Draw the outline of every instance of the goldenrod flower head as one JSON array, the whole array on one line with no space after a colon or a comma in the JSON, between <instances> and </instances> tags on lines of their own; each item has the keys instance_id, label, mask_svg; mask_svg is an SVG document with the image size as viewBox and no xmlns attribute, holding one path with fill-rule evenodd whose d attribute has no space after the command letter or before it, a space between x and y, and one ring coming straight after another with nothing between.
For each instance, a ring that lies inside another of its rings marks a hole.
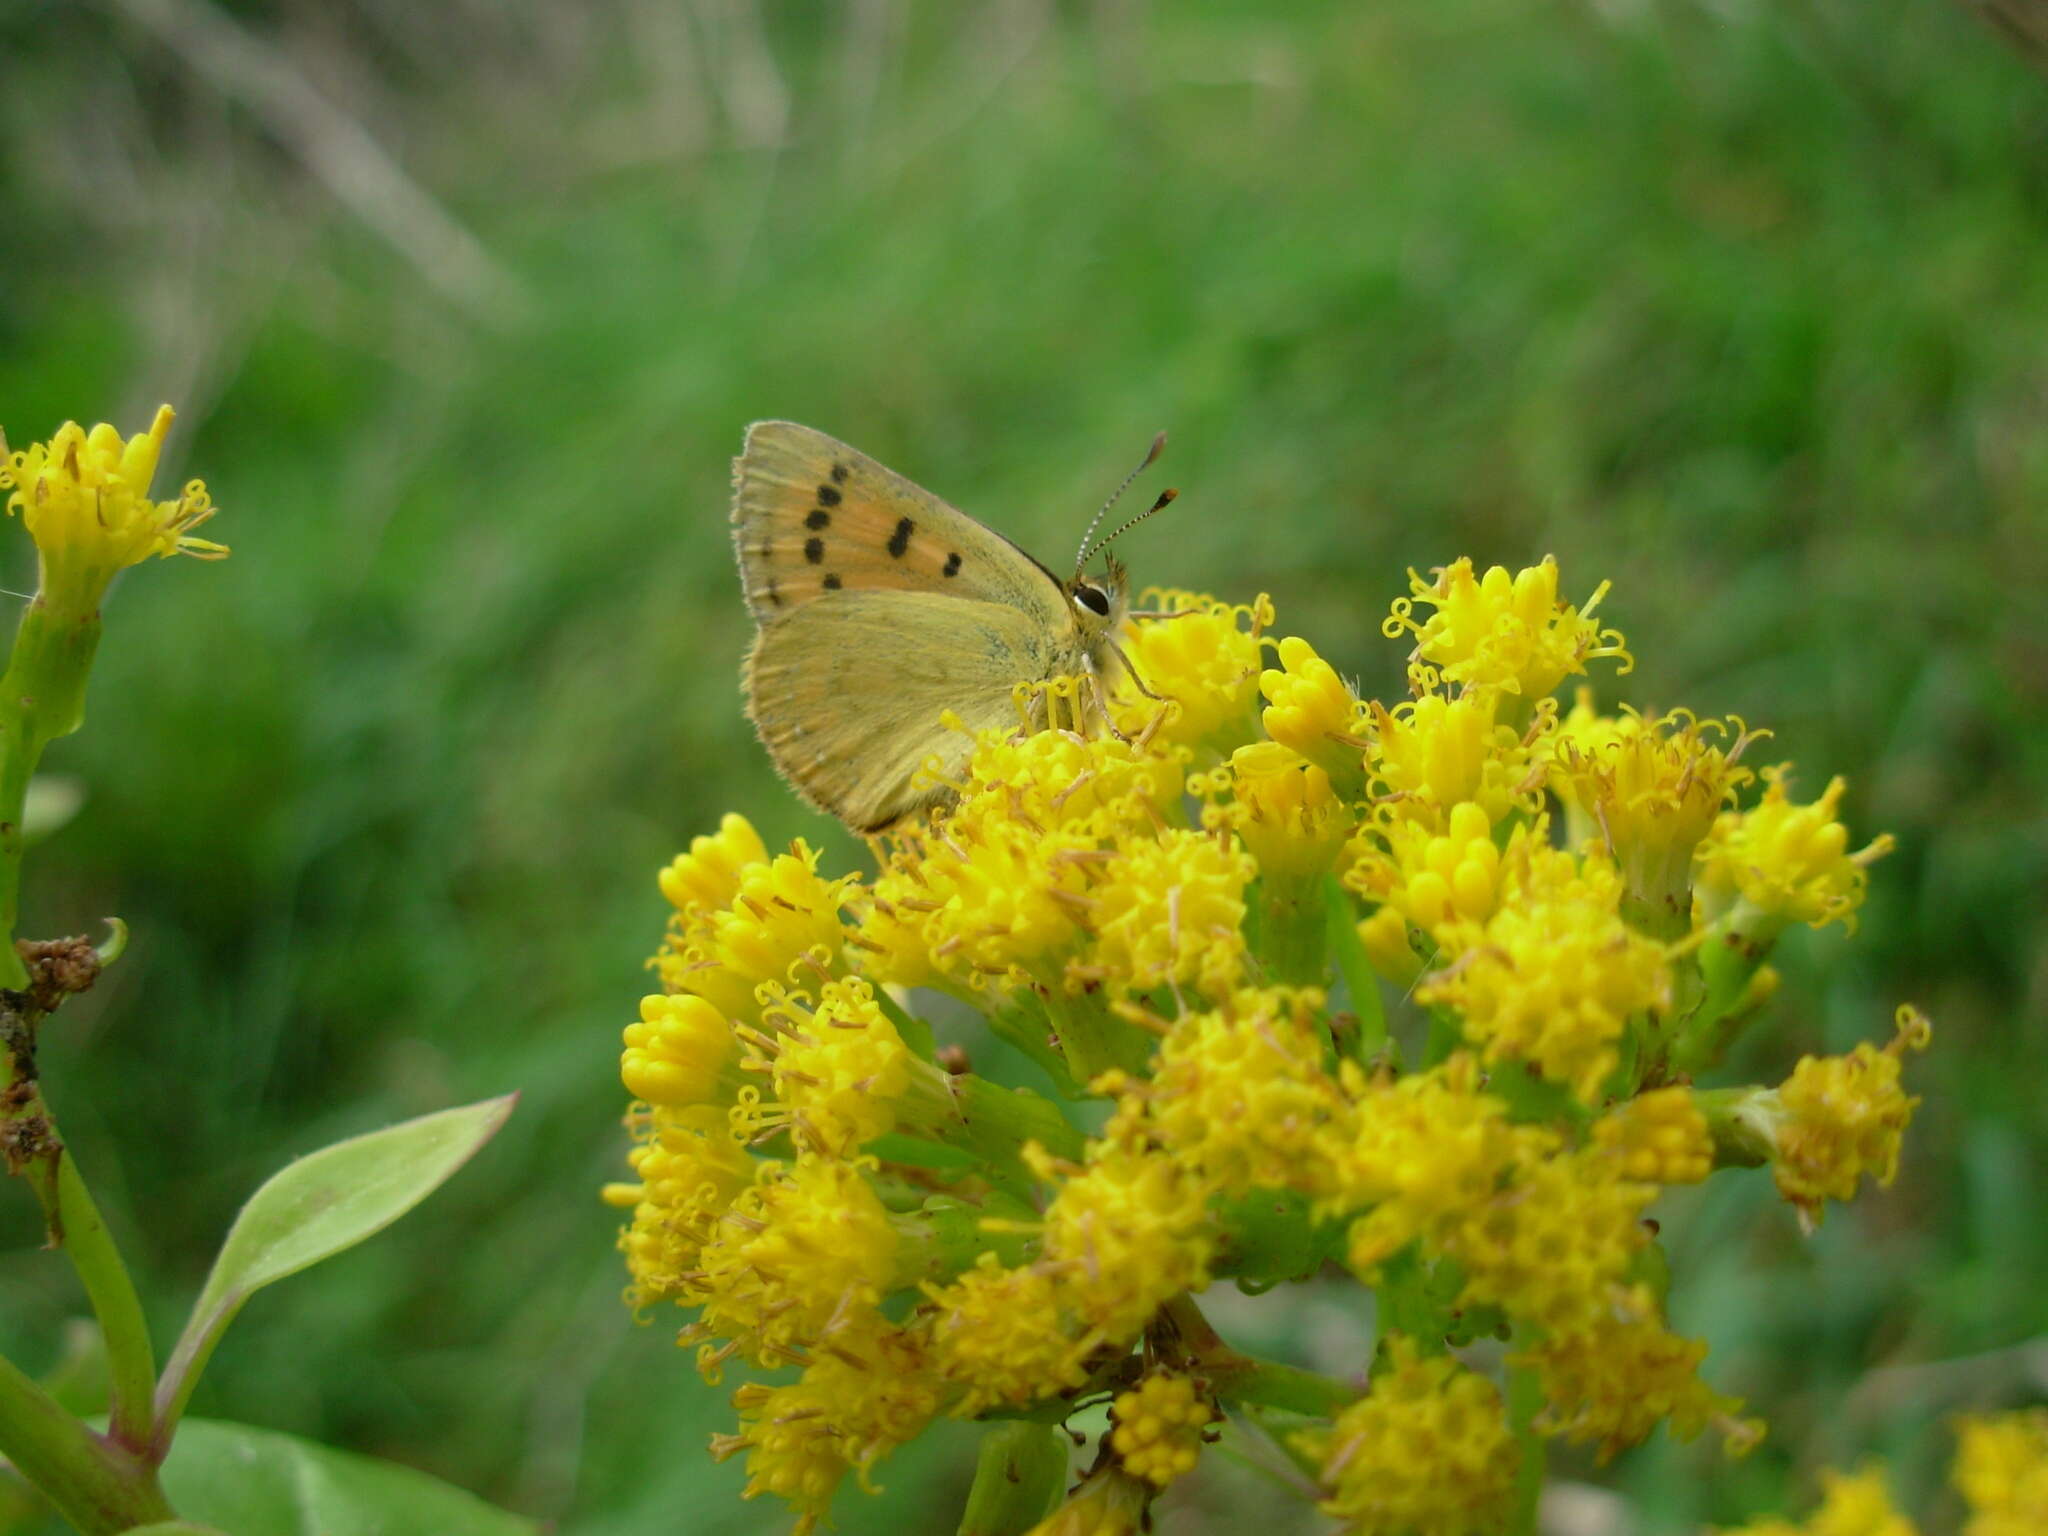
<instances>
[{"instance_id":1,"label":"goldenrod flower head","mask_svg":"<svg viewBox=\"0 0 2048 1536\"><path fill-rule=\"evenodd\" d=\"M1205 1429L1217 1417L1213 1405L1201 1396L1194 1382L1185 1375L1158 1373L1147 1376L1137 1388L1119 1394L1112 1403L1110 1444L1124 1470L1162 1489L1194 1469L1199 1459Z\"/></svg>"},{"instance_id":2,"label":"goldenrod flower head","mask_svg":"<svg viewBox=\"0 0 2048 1536\"><path fill-rule=\"evenodd\" d=\"M1512 575L1496 565L1477 578L1469 558L1436 570L1430 582L1410 570L1410 595L1396 600L1382 629L1389 639L1412 633L1416 643L1413 655L1445 680L1471 688L1491 688L1532 700L1552 693L1567 675L1585 672L1589 660L1617 658L1624 674L1634 665L1619 631L1602 629L1591 616L1610 586L1604 581L1582 608L1558 601L1558 567L1548 556L1541 564ZM1411 616L1418 603L1434 610L1425 621Z\"/></svg>"},{"instance_id":3,"label":"goldenrod flower head","mask_svg":"<svg viewBox=\"0 0 2048 1536\"><path fill-rule=\"evenodd\" d=\"M1862 1041L1846 1057L1802 1057L1790 1078L1775 1091L1759 1094L1744 1117L1764 1133L1773 1148L1773 1174L1780 1192L1809 1221L1817 1224L1824 1199L1850 1200L1862 1176L1868 1173L1881 1188L1889 1185L1896 1173L1901 1138L1919 1101L1905 1094L1900 1081L1903 1052L1924 1049L1932 1033L1925 1017L1910 1007L1899 1009L1895 1036L1882 1050Z\"/></svg>"},{"instance_id":4,"label":"goldenrod flower head","mask_svg":"<svg viewBox=\"0 0 2048 1536\"><path fill-rule=\"evenodd\" d=\"M763 1005L761 1030L747 1032L748 1058L744 1069L770 1078L774 1097L770 1103L751 1090L742 1095L737 1122L751 1139L787 1125L800 1151L847 1155L895 1126L896 1104L909 1086L912 1059L894 1025L877 1005L872 987L859 977L824 982L814 1003L807 992L763 988L774 1000Z\"/></svg>"},{"instance_id":5,"label":"goldenrod flower head","mask_svg":"<svg viewBox=\"0 0 2048 1536\"><path fill-rule=\"evenodd\" d=\"M704 1308L698 1332L731 1338L755 1364L770 1366L803 1361L803 1352L834 1319L872 1309L897 1283L898 1238L888 1213L857 1165L839 1159L803 1156L792 1165L766 1164L756 1182L733 1202L698 1255L698 1272L687 1279L686 1302ZM699 1363L714 1369L724 1356L707 1348Z\"/></svg>"},{"instance_id":6,"label":"goldenrod flower head","mask_svg":"<svg viewBox=\"0 0 2048 1536\"><path fill-rule=\"evenodd\" d=\"M1996 1416L1963 1418L1957 1423L1958 1447L1952 1478L1971 1511L1962 1536L2036 1536L2048 1527L2048 1409L2039 1408Z\"/></svg>"},{"instance_id":7,"label":"goldenrod flower head","mask_svg":"<svg viewBox=\"0 0 2048 1536\"><path fill-rule=\"evenodd\" d=\"M1130 1474L1114 1462L1090 1475L1052 1515L1030 1529L1025 1536L1137 1536L1144 1530L1147 1506L1157 1489L1151 1482Z\"/></svg>"},{"instance_id":8,"label":"goldenrod flower head","mask_svg":"<svg viewBox=\"0 0 2048 1536\"><path fill-rule=\"evenodd\" d=\"M739 892L742 871L752 865L767 864L769 856L759 834L743 816L729 812L722 818L718 834L693 837L687 853L679 854L658 876L660 891L680 914L728 906Z\"/></svg>"},{"instance_id":9,"label":"goldenrod flower head","mask_svg":"<svg viewBox=\"0 0 2048 1536\"><path fill-rule=\"evenodd\" d=\"M1766 787L1762 802L1748 810L1723 813L1701 851L1701 884L1718 905L1724 905L1732 892L1768 918L1820 927L1838 920L1853 933L1866 886L1868 865L1891 851L1896 843L1887 833L1855 852L1848 851L1848 831L1837 818L1846 781L1834 776L1819 799L1805 806L1791 801L1787 792L1788 767L1781 765L1763 770Z\"/></svg>"},{"instance_id":10,"label":"goldenrod flower head","mask_svg":"<svg viewBox=\"0 0 2048 1536\"><path fill-rule=\"evenodd\" d=\"M1355 813L1334 791L1328 772L1290 749L1272 741L1240 746L1231 756L1225 772L1211 780L1218 791L1228 793L1231 814L1215 818L1215 825L1235 829L1259 874L1269 880L1306 881L1329 871L1356 825ZM1201 792L1191 776L1189 792Z\"/></svg>"},{"instance_id":11,"label":"goldenrod flower head","mask_svg":"<svg viewBox=\"0 0 2048 1536\"><path fill-rule=\"evenodd\" d=\"M1149 589L1147 595L1168 618L1136 621L1125 637L1124 649L1139 679L1154 694L1176 706L1160 729L1160 740L1223 756L1256 738L1259 725L1257 706L1262 659L1260 636L1274 618L1271 602L1263 596L1250 605L1231 605L1189 592ZM1117 717L1124 731L1136 735L1161 707L1141 694L1126 681L1119 691L1124 704Z\"/></svg>"},{"instance_id":12,"label":"goldenrod flower head","mask_svg":"<svg viewBox=\"0 0 2048 1536\"><path fill-rule=\"evenodd\" d=\"M1368 706L1376 728L1370 765L1373 794L1391 817L1417 822L1432 830L1442 830L1446 813L1461 802L1476 802L1491 823L1518 809L1533 810L1544 772L1533 750L1533 740L1551 720L1547 707L1530 732L1521 733L1497 720L1502 693L1492 689L1468 689L1453 697L1431 692L1388 709L1375 701Z\"/></svg>"},{"instance_id":13,"label":"goldenrod flower head","mask_svg":"<svg viewBox=\"0 0 2048 1536\"><path fill-rule=\"evenodd\" d=\"M1460 1052L1435 1070L1394 1081L1367 1081L1354 1069L1345 1076L1356 1105L1352 1117L1334 1123L1324 1145L1336 1190L1318 1208L1330 1214L1371 1207L1350 1229L1349 1264L1361 1277L1371 1279L1384 1260L1419 1236L1440 1235L1487 1206L1517 1162L1550 1146L1554 1138L1542 1129L1511 1125L1504 1100L1481 1089L1476 1058Z\"/></svg>"},{"instance_id":14,"label":"goldenrod flower head","mask_svg":"<svg viewBox=\"0 0 2048 1536\"><path fill-rule=\"evenodd\" d=\"M1057 1288L1046 1266L1004 1267L993 1252L988 1252L946 1287L924 1286L935 1309L927 1319L928 1349L935 1366L963 1393L955 1412L968 1417L1000 1404L1020 1406L1075 1387L1083 1380L1080 1361L1097 1339L1072 1336L1062 1320Z\"/></svg>"},{"instance_id":15,"label":"goldenrod flower head","mask_svg":"<svg viewBox=\"0 0 2048 1536\"><path fill-rule=\"evenodd\" d=\"M1085 1167L1064 1169L1034 1145L1026 1153L1041 1178L1065 1174L1058 1193L1045 1213L1043 1247L1046 1263L1053 1265L1061 1304L1109 1341L1129 1341L1164 1303L1183 1290L1202 1288L1214 1239L1207 1218L1207 1188L1180 1161L1162 1152L1132 1151L1112 1143L1093 1144Z\"/></svg>"},{"instance_id":16,"label":"goldenrod flower head","mask_svg":"<svg viewBox=\"0 0 2048 1536\"><path fill-rule=\"evenodd\" d=\"M1696 1106L1690 1088L1672 1087L1647 1092L1618 1105L1593 1124L1594 1143L1617 1159L1621 1177L1632 1181L1665 1185L1702 1182L1713 1170L1713 1146L1707 1118Z\"/></svg>"},{"instance_id":17,"label":"goldenrod flower head","mask_svg":"<svg viewBox=\"0 0 2048 1536\"><path fill-rule=\"evenodd\" d=\"M1499 1392L1491 1383L1444 1356L1422 1357L1407 1337L1389 1340L1384 1371L1376 1375L1366 1396L1345 1410L1329 1429L1297 1432L1290 1442L1321 1466L1322 1508L1356 1536L1406 1536L1423 1530L1434 1536L1488 1536L1506 1527L1518 1457Z\"/></svg>"},{"instance_id":18,"label":"goldenrod flower head","mask_svg":"<svg viewBox=\"0 0 2048 1536\"><path fill-rule=\"evenodd\" d=\"M1918 1536L1913 1524L1897 1511L1891 1500L1882 1468L1870 1467L1851 1475L1828 1470L1822 1471L1823 1500L1821 1508L1806 1521L1796 1523L1777 1518L1767 1518L1724 1531L1721 1536Z\"/></svg>"},{"instance_id":19,"label":"goldenrod flower head","mask_svg":"<svg viewBox=\"0 0 2048 1536\"><path fill-rule=\"evenodd\" d=\"M1307 640L1289 635L1277 643L1279 667L1261 672L1258 687L1269 702L1261 717L1268 737L1318 764L1347 792L1355 792L1362 775L1362 754L1367 744L1362 735L1363 706L1329 663L1321 658Z\"/></svg>"},{"instance_id":20,"label":"goldenrod flower head","mask_svg":"<svg viewBox=\"0 0 2048 1536\"><path fill-rule=\"evenodd\" d=\"M701 1247L715 1236L719 1220L755 1176L755 1163L731 1134L723 1108L701 1104L677 1109L657 1108L630 1121L640 1139L629 1159L639 1183L613 1186L606 1194L611 1203L632 1205L634 1222L619 1238L633 1282L629 1295L636 1308L682 1295L687 1288L685 1277L696 1270Z\"/></svg>"},{"instance_id":21,"label":"goldenrod flower head","mask_svg":"<svg viewBox=\"0 0 2048 1536\"><path fill-rule=\"evenodd\" d=\"M1204 833L1174 829L1154 837L1128 840L1118 857L1099 865L1088 915L1094 934L1092 965L1106 970L1121 990L1138 991L1198 981L1205 993L1227 992L1243 973L1245 888L1258 872L1254 860L1231 841Z\"/></svg>"},{"instance_id":22,"label":"goldenrod flower head","mask_svg":"<svg viewBox=\"0 0 2048 1536\"><path fill-rule=\"evenodd\" d=\"M1459 1011L1468 1040L1481 1047L1486 1061L1524 1061L1592 1103L1619 1061L1619 1043L1631 1019L1667 1008L1671 986L1665 949L1633 930L1620 916L1621 879L1611 864L1593 853L1581 858L1529 842L1503 870L1507 897L1484 923L1460 933L1437 930L1446 965L1422 979L1415 995Z\"/></svg>"},{"instance_id":23,"label":"goldenrod flower head","mask_svg":"<svg viewBox=\"0 0 2048 1536\"><path fill-rule=\"evenodd\" d=\"M711 1450L718 1461L745 1451L749 1480L743 1498L770 1492L788 1501L799 1514L795 1532L810 1532L824 1515L834 1492L848 1470L857 1470L865 1485L868 1471L884 1453L918 1434L938 1412L941 1385L926 1367L913 1335L885 1325L847 1332L808 1364L797 1382L773 1388L752 1382L741 1386L732 1397L743 1424L738 1434L713 1436Z\"/></svg>"},{"instance_id":24,"label":"goldenrod flower head","mask_svg":"<svg viewBox=\"0 0 2048 1536\"><path fill-rule=\"evenodd\" d=\"M639 1023L625 1027L620 1078L632 1095L652 1105L677 1107L710 1102L721 1097L721 1075L737 1051L730 1023L714 1005L693 994L655 994L642 999Z\"/></svg>"},{"instance_id":25,"label":"goldenrod flower head","mask_svg":"<svg viewBox=\"0 0 2048 1536\"><path fill-rule=\"evenodd\" d=\"M1624 871L1631 897L1681 933L1689 926L1691 870L1695 849L1753 773L1737 761L1754 736L1739 721L1699 720L1684 710L1647 718L1625 707L1619 716L1600 716L1592 707L1591 690L1581 688L1577 704L1552 738L1551 785L1570 813L1577 843L1596 834Z\"/></svg>"},{"instance_id":26,"label":"goldenrod flower head","mask_svg":"<svg viewBox=\"0 0 2048 1536\"><path fill-rule=\"evenodd\" d=\"M941 975L969 991L1009 981L1014 971L1057 981L1063 960L1081 947L1094 920L1095 887L1123 845L1147 843L1179 796L1184 779L1177 748L1050 729L1019 737L991 729L978 737L960 802L942 821L906 834L873 887L861 937L880 977L909 986Z\"/></svg>"},{"instance_id":27,"label":"goldenrod flower head","mask_svg":"<svg viewBox=\"0 0 2048 1536\"><path fill-rule=\"evenodd\" d=\"M735 1021L759 1018L758 988L766 982L785 983L798 963L827 974L840 955L844 936L839 911L853 877L826 879L817 873L818 853L798 839L789 851L762 862L742 862L735 868L735 893L721 906L692 905L676 914L655 964L666 991L700 995Z\"/></svg>"},{"instance_id":28,"label":"goldenrod flower head","mask_svg":"<svg viewBox=\"0 0 2048 1536\"><path fill-rule=\"evenodd\" d=\"M1461 1305L1493 1305L1558 1337L1593 1327L1610 1312L1636 1255L1649 1243L1651 1236L1640 1215L1657 1193L1656 1187L1622 1178L1609 1159L1584 1151L1524 1158L1508 1184L1440 1237L1442 1250L1458 1261L1466 1276Z\"/></svg>"},{"instance_id":29,"label":"goldenrod flower head","mask_svg":"<svg viewBox=\"0 0 2048 1536\"><path fill-rule=\"evenodd\" d=\"M1538 1372L1547 1402L1535 1425L1541 1433L1595 1446L1600 1463L1646 1438L1659 1423L1667 1423L1676 1438L1689 1440L1711 1425L1720 1427L1732 1453L1745 1454L1761 1436L1760 1423L1735 1419L1741 1402L1714 1392L1699 1379L1697 1370L1707 1353L1705 1342L1682 1339L1667 1330L1648 1286L1637 1285L1578 1330L1549 1336L1514 1359L1514 1363Z\"/></svg>"},{"instance_id":30,"label":"goldenrod flower head","mask_svg":"<svg viewBox=\"0 0 2048 1536\"><path fill-rule=\"evenodd\" d=\"M1484 923L1500 902L1502 852L1493 839L1493 822L1478 803L1467 801L1450 806L1441 832L1419 821L1398 820L1354 840L1345 883L1364 897L1397 910L1403 920L1433 935L1454 924ZM1527 858L1526 849L1515 848L1515 856Z\"/></svg>"},{"instance_id":31,"label":"goldenrod flower head","mask_svg":"<svg viewBox=\"0 0 2048 1536\"><path fill-rule=\"evenodd\" d=\"M175 415L168 405L160 407L149 429L124 440L115 428L103 422L88 430L66 421L48 441L11 454L0 439L0 489L8 490L7 511L21 515L41 554L46 594L67 594L76 606L91 609L115 572L153 556L167 557L181 553L204 559L223 558L228 548L194 536L191 531L212 517L215 510L203 482L189 481L175 501L155 502L148 499L161 447Z\"/></svg>"},{"instance_id":32,"label":"goldenrod flower head","mask_svg":"<svg viewBox=\"0 0 2048 1536\"><path fill-rule=\"evenodd\" d=\"M1185 1016L1174 1024L1146 1078L1119 1077L1120 1106L1104 1133L1105 1140L1133 1150L1155 1144L1169 1151L1211 1191L1234 1195L1258 1189L1292 1189L1317 1199L1333 1196L1336 1166L1324 1151L1331 1141L1349 1141L1350 1104L1324 1067L1322 1042L1313 1017L1322 995L1262 988L1243 992L1219 1009Z\"/></svg>"},{"instance_id":33,"label":"goldenrod flower head","mask_svg":"<svg viewBox=\"0 0 2048 1536\"><path fill-rule=\"evenodd\" d=\"M1759 794L1738 758L1745 732L1686 714L1560 717L1550 689L1600 656L1629 665L1619 637L1567 603L1550 561L1518 576L1458 561L1397 605L1388 632L1413 636L1409 702L1365 705L1304 639L1267 637L1274 612L1177 592L1120 638L1135 665L1103 707L1095 678L1055 679L1017 692L1017 725L974 733L964 765L926 764L949 801L875 839L872 877L832 877L804 843L775 855L740 817L697 841L660 876L673 916L657 965L663 985L624 1040L634 1178L605 1192L624 1211L631 1301L685 1306L700 1371L782 1372L739 1389L739 1428L715 1449L747 1458L749 1493L778 1493L808 1529L839 1485L940 1415L1053 1421L1080 1403L1115 1404L1096 1467L1039 1536L1135 1533L1157 1491L1192 1466L1208 1415L1227 1403L1302 1411L1326 1510L1358 1533L1470 1536L1501 1529L1534 1491L1513 1481L1539 1460L1509 1434L1496 1388L1396 1337L1362 1401L1336 1382L1245 1360L1218 1337L1195 1299L1214 1280L1256 1289L1317 1272L1335 1251L1414 1337L1508 1339L1536 1400L1516 1422L1611 1454L1665 1422L1683 1436L1713 1426L1739 1452L1759 1431L1699 1377L1704 1346L1668 1330L1649 1204L1664 1189L1772 1151L1787 1193L1808 1204L1892 1172L1907 1111L1896 1056L1926 1035L1915 1014L1891 1048L1801 1065L1781 1088L1693 1086L1772 995L1768 949L1784 921L1848 918L1863 880L1834 816L1840 788L1794 807L1774 771ZM952 1035L968 1010L1050 1076L1067 1104L978 1075L983 1046Z\"/></svg>"}]
</instances>

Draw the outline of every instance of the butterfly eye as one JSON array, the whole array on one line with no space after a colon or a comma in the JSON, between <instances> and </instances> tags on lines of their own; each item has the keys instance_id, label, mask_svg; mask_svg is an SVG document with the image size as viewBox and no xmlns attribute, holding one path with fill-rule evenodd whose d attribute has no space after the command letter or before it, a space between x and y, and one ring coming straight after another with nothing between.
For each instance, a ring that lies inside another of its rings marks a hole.
<instances>
[{"instance_id":1,"label":"butterfly eye","mask_svg":"<svg viewBox=\"0 0 2048 1536\"><path fill-rule=\"evenodd\" d=\"M1074 602L1096 616L1105 617L1110 613L1110 601L1108 595L1100 588L1090 585L1085 584L1075 587L1073 593Z\"/></svg>"}]
</instances>

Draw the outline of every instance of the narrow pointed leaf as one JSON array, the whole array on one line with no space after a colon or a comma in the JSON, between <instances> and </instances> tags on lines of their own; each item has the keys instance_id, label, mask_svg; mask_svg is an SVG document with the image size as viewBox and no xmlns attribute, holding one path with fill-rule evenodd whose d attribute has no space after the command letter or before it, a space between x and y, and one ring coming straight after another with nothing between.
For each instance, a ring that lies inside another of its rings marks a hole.
<instances>
[{"instance_id":1,"label":"narrow pointed leaf","mask_svg":"<svg viewBox=\"0 0 2048 1536\"><path fill-rule=\"evenodd\" d=\"M404 1215L462 1166L505 1123L517 1096L508 1096L440 1112L340 1142L293 1162L265 1183L244 1206L224 1244L159 1387L159 1436L167 1439L208 1357L240 1307L254 1291L354 1246Z\"/></svg>"}]
</instances>

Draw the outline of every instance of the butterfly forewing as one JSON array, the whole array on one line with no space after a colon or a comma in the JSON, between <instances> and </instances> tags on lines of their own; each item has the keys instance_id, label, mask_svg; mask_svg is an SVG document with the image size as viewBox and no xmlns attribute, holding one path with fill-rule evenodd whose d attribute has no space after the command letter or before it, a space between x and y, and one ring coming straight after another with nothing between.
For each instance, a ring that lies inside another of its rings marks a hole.
<instances>
[{"instance_id":1,"label":"butterfly forewing","mask_svg":"<svg viewBox=\"0 0 2048 1536\"><path fill-rule=\"evenodd\" d=\"M1023 608L1045 624L1066 623L1066 598L1058 580L1013 544L867 456L828 435L794 423L773 421L752 425L735 468L734 534L747 602L761 625L836 592L883 589L932 591Z\"/></svg>"}]
</instances>

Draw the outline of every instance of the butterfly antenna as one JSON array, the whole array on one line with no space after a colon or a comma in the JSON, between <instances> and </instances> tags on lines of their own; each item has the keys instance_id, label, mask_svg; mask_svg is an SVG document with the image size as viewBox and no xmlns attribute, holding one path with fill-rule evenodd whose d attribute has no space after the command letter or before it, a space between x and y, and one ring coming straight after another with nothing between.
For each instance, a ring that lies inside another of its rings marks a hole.
<instances>
[{"instance_id":1,"label":"butterfly antenna","mask_svg":"<svg viewBox=\"0 0 2048 1536\"><path fill-rule=\"evenodd\" d=\"M1105 516L1135 479L1155 462L1163 451L1168 435L1162 431L1155 436L1144 459L1126 477L1095 515L1084 534L1076 561L1075 575L1078 579L1088 560L1100 545L1091 545L1091 539ZM1113 534L1100 542L1106 544L1117 535ZM1159 510L1156 504L1152 511Z\"/></svg>"}]
</instances>

